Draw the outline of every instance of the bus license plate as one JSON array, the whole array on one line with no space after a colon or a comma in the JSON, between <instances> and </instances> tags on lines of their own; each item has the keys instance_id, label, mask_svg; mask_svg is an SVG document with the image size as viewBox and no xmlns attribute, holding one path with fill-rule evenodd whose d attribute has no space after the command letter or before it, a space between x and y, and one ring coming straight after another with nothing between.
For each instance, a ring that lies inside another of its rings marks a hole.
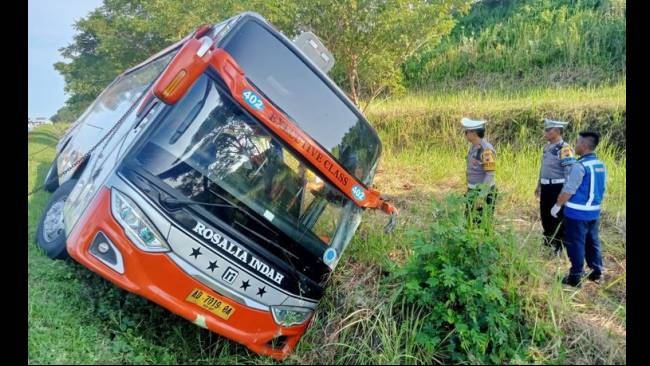
<instances>
[{"instance_id":1,"label":"bus license plate","mask_svg":"<svg viewBox=\"0 0 650 366\"><path fill-rule=\"evenodd\" d=\"M185 300L189 302L194 303L218 316L223 319L228 320L231 315L235 312L235 308L231 305L220 300L202 290L195 288L188 296Z\"/></svg>"}]
</instances>

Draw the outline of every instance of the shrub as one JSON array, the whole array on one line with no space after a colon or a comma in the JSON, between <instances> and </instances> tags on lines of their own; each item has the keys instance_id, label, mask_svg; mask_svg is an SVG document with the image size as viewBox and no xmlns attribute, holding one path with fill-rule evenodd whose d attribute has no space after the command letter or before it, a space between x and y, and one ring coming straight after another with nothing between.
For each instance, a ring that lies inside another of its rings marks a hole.
<instances>
[{"instance_id":1,"label":"shrub","mask_svg":"<svg viewBox=\"0 0 650 366\"><path fill-rule=\"evenodd\" d=\"M525 359L525 344L529 338L529 332L522 309L522 304L516 288L508 278L508 262L502 255L505 246L514 243L516 239L512 233L499 230L489 230L483 225L468 225L464 215L464 197L455 194L449 196L444 202L435 204L432 223L429 230L414 234L413 254L408 262L395 273L404 283L402 294L408 303L425 309L427 314L424 324L416 338L417 342L431 351L437 350L446 353L451 362L490 363L500 363L515 359Z\"/></svg>"}]
</instances>

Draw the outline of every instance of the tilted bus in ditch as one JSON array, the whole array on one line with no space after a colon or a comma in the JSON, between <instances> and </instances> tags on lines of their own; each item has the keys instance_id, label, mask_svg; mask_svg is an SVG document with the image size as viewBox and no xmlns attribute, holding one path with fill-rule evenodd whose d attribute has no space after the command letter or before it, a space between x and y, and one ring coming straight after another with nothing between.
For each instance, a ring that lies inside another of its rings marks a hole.
<instances>
[{"instance_id":1,"label":"tilted bus in ditch","mask_svg":"<svg viewBox=\"0 0 650 366\"><path fill-rule=\"evenodd\" d=\"M247 12L215 25L207 25L125 73L109 85L63 137L57 147L57 156L46 178L45 187L53 193L39 224L36 241L51 258L71 258L126 290L142 296L203 327L241 343L253 351L280 359L288 355L306 330L329 277L359 225L364 208L379 209L391 215L389 224L394 224L396 209L370 187L382 148L376 131L323 70L330 69L334 58L313 34L302 35L298 44L287 39L258 14Z\"/></svg>"}]
</instances>

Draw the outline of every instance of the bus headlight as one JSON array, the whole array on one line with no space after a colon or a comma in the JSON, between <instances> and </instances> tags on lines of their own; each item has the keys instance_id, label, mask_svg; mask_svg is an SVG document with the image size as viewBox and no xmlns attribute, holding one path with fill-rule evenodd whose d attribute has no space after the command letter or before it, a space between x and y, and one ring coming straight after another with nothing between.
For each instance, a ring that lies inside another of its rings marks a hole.
<instances>
[{"instance_id":1,"label":"bus headlight","mask_svg":"<svg viewBox=\"0 0 650 366\"><path fill-rule=\"evenodd\" d=\"M111 207L113 215L118 222L124 229L126 234L132 242L142 250L150 252L162 252L169 251L169 247L165 242L162 237L134 202L115 189L111 189Z\"/></svg>"},{"instance_id":2,"label":"bus headlight","mask_svg":"<svg viewBox=\"0 0 650 366\"><path fill-rule=\"evenodd\" d=\"M277 324L286 327L302 324L307 321L312 313L312 309L290 306L271 306L271 308L274 320Z\"/></svg>"}]
</instances>

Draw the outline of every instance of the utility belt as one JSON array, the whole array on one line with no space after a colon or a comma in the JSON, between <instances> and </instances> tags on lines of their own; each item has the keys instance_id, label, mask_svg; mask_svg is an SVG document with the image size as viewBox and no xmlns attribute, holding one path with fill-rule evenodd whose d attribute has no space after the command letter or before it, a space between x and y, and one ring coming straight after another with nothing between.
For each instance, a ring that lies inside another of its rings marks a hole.
<instances>
[{"instance_id":1,"label":"utility belt","mask_svg":"<svg viewBox=\"0 0 650 366\"><path fill-rule=\"evenodd\" d=\"M545 179L543 178L539 180L542 185L555 184L561 184L565 183L565 179L564 178L554 179Z\"/></svg>"}]
</instances>

